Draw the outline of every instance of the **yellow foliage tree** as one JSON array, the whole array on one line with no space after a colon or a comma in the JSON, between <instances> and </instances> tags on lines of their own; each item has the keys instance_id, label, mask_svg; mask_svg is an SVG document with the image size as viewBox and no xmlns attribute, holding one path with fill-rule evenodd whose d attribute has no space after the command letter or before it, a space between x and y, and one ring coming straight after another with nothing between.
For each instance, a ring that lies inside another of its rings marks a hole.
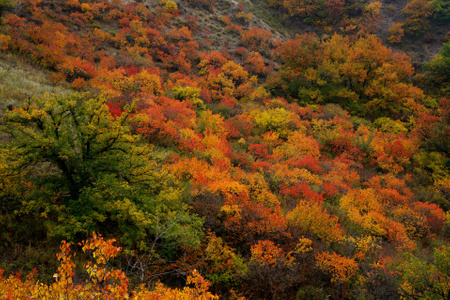
<instances>
[{"instance_id":1,"label":"yellow foliage tree","mask_svg":"<svg viewBox=\"0 0 450 300\"><path fill-rule=\"evenodd\" d=\"M368 233L379 236L387 235L383 224L386 222L386 218L383 214L383 208L375 190L369 189L359 190L354 188L341 198L340 205L341 209L345 211L351 221L360 226Z\"/></svg>"},{"instance_id":2,"label":"yellow foliage tree","mask_svg":"<svg viewBox=\"0 0 450 300\"><path fill-rule=\"evenodd\" d=\"M294 210L288 213L286 217L289 229L297 236L307 235L315 237L328 243L339 242L343 237L343 233L338 222L338 217L327 213L318 203L304 201L300 201Z\"/></svg>"},{"instance_id":3,"label":"yellow foliage tree","mask_svg":"<svg viewBox=\"0 0 450 300\"><path fill-rule=\"evenodd\" d=\"M94 261L88 261L84 267L89 276L88 280L82 283L75 283L73 279L75 275L75 264L70 253L70 244L64 241L61 245L61 253L57 254L60 265L54 277L56 281L48 285L36 281L37 272L32 272L25 281L21 280L19 275L12 275L5 279L2 275L4 270L0 270L0 299L65 299L69 300L82 299L156 299L209 300L220 299L208 291L210 283L206 280L195 270L187 277L187 284L194 286L181 289L174 289L166 287L158 282L153 290L149 290L143 285L140 291L129 291L127 278L121 270L110 268L108 262L120 253L121 248L113 245L114 239L105 240L98 234L94 233L92 238L83 242L83 251L92 255Z\"/></svg>"}]
</instances>

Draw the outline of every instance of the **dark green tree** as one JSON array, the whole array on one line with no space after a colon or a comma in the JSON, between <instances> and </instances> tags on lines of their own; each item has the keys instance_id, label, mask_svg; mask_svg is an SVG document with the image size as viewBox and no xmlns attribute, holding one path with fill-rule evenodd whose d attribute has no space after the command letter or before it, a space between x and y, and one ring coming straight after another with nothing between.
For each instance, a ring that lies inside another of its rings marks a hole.
<instances>
[{"instance_id":1,"label":"dark green tree","mask_svg":"<svg viewBox=\"0 0 450 300\"><path fill-rule=\"evenodd\" d=\"M450 41L445 43L444 43L439 53L432 61L425 65L426 73L425 75L426 79L426 86L429 90L431 88L439 96L446 97L450 97Z\"/></svg>"},{"instance_id":2,"label":"dark green tree","mask_svg":"<svg viewBox=\"0 0 450 300\"><path fill-rule=\"evenodd\" d=\"M131 113L126 110L114 118L110 113L105 99L87 94L75 94L68 96L52 96L30 101L22 107L6 113L3 117L3 131L9 135L10 142L1 149L2 167L0 180L3 184L13 181L30 182L34 188L19 200L10 193L0 198L0 204L5 213L29 216L45 228L45 235L64 238L71 240L81 238L93 231L97 231L116 236L126 245L144 250L154 249L156 243L197 246L200 242L202 219L188 213L188 207L183 200L183 192L173 178L161 169L152 157L152 150L150 146L140 142L139 136L131 134L129 126ZM15 211L7 210L8 202L15 198Z\"/></svg>"}]
</instances>

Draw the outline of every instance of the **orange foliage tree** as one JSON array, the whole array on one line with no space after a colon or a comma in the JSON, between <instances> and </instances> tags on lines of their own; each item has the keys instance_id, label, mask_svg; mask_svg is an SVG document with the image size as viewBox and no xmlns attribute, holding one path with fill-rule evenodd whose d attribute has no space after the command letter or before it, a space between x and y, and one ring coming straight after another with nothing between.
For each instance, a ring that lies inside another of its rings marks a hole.
<instances>
[{"instance_id":1,"label":"orange foliage tree","mask_svg":"<svg viewBox=\"0 0 450 300\"><path fill-rule=\"evenodd\" d=\"M263 298L269 296L263 292L263 288L274 297L278 295L285 295L303 280L301 266L296 262L292 253L286 253L280 246L269 240L259 240L256 244L252 245L250 250L251 254L248 273L245 277L247 284L246 288L259 297Z\"/></svg>"},{"instance_id":2,"label":"orange foliage tree","mask_svg":"<svg viewBox=\"0 0 450 300\"><path fill-rule=\"evenodd\" d=\"M219 298L207 291L211 283L206 280L195 270L187 277L187 284L193 284L195 287L186 287L182 290L169 288L158 282L154 290L149 290L143 285L139 291L130 291L128 287L128 279L122 271L110 267L109 262L121 252L121 248L113 245L114 239L105 240L101 235L94 233L92 238L81 243L83 251L92 255L93 261L88 261L83 267L88 276L87 281L78 283L74 281L75 275L75 264L70 253L70 244L64 241L61 245L61 253L57 254L60 265L58 272L54 276L55 282L48 285L36 281L36 272L32 273L23 281L17 276L12 275L6 279L0 276L0 296L10 299L29 299L33 298L48 299L56 299L62 296L66 299L188 299L198 299L211 300Z\"/></svg>"},{"instance_id":3,"label":"orange foliage tree","mask_svg":"<svg viewBox=\"0 0 450 300\"><path fill-rule=\"evenodd\" d=\"M374 118L386 115L402 118L425 109L421 103L424 98L423 92L407 81L414 71L408 56L400 53L394 53L383 45L380 39L372 35L365 36L355 40L335 34L329 40L321 42L315 37L308 35L299 36L281 45L279 51L283 64L280 76L288 79L289 93L292 98L303 103L337 103L351 112Z\"/></svg>"},{"instance_id":4,"label":"orange foliage tree","mask_svg":"<svg viewBox=\"0 0 450 300\"><path fill-rule=\"evenodd\" d=\"M331 282L338 283L346 283L355 276L358 269L358 265L354 259L345 257L336 253L321 252L316 255L316 266L321 270L330 275L331 275Z\"/></svg>"}]
</instances>

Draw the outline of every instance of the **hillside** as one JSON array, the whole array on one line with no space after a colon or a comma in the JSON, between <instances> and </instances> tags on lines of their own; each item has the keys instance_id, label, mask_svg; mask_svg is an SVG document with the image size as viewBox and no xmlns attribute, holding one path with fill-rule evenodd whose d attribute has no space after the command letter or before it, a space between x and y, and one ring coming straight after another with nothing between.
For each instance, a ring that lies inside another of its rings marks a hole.
<instances>
[{"instance_id":1,"label":"hillside","mask_svg":"<svg viewBox=\"0 0 450 300\"><path fill-rule=\"evenodd\" d=\"M450 138L450 43L448 39L448 3L438 0L389 1L246 1L204 0L147 2L83 0L0 0L0 139L0 298L30 298L117 299L332 299L447 299L450 294L450 212L449 142Z\"/></svg>"}]
</instances>

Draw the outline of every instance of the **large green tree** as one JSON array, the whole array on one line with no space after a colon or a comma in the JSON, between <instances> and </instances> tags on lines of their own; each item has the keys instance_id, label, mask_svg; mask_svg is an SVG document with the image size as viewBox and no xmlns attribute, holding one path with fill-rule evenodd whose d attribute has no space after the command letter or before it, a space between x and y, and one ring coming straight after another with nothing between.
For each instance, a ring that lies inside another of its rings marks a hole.
<instances>
[{"instance_id":1,"label":"large green tree","mask_svg":"<svg viewBox=\"0 0 450 300\"><path fill-rule=\"evenodd\" d=\"M25 191L18 194L19 188L11 188L0 194L0 206L4 214L31 219L48 236L77 239L94 230L116 236L126 245L143 250L154 250L156 243L194 246L199 244L202 220L194 215L189 214L187 206L183 200L183 191L172 177L162 170L152 157L152 147L140 142L139 137L130 132L130 113L126 110L113 118L104 99L88 94L73 94L69 96L51 96L36 100L32 99L22 107L8 112L3 116L3 131L9 135L9 142L0 149L0 184L9 185L13 184Z\"/></svg>"}]
</instances>

